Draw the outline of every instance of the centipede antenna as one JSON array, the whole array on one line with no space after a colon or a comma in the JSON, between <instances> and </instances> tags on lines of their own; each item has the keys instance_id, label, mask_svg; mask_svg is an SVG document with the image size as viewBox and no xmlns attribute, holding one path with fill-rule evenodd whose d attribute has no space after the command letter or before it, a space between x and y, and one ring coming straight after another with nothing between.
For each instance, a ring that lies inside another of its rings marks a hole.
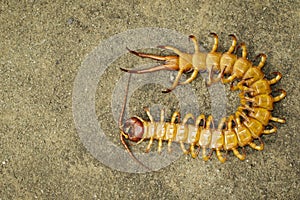
<instances>
[{"instance_id":1,"label":"centipede antenna","mask_svg":"<svg viewBox=\"0 0 300 200\"><path fill-rule=\"evenodd\" d=\"M124 100L121 113L119 120L119 127L122 131L122 119L123 119L126 106L127 102L127 96L129 88L130 78L131 80L131 74L129 74L128 82L126 87Z\"/></svg>"},{"instance_id":2,"label":"centipede antenna","mask_svg":"<svg viewBox=\"0 0 300 200\"><path fill-rule=\"evenodd\" d=\"M124 139L124 137L127 138L129 137L125 134L124 134L122 122L124 115L125 110L126 108L127 100L127 96L129 88L130 78L131 80L131 74L129 74L128 82L126 87L124 101L122 108L122 109L119 120L120 138L121 141L126 150L129 154L131 158L148 170L152 171L152 169L146 166L134 156L134 155L131 151L126 142Z\"/></svg>"}]
</instances>

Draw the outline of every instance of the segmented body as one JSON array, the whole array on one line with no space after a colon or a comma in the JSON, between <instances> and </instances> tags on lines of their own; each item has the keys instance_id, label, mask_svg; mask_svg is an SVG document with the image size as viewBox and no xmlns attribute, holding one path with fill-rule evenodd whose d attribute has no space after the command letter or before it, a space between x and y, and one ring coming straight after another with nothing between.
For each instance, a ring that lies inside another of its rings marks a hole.
<instances>
[{"instance_id":1,"label":"segmented body","mask_svg":"<svg viewBox=\"0 0 300 200\"><path fill-rule=\"evenodd\" d=\"M232 151L239 159L244 160L245 158L245 153L240 154L237 148L248 145L257 150L263 150L264 146L260 138L261 134L268 134L273 133L277 130L274 126L271 130L265 130L265 126L254 117L250 117L246 116L246 120L241 121L240 115L243 115L238 110L235 116L232 115L227 118L229 119L223 118L219 124L218 128L214 128L212 124L213 119L210 115L206 120L204 115L198 116L194 124L187 124L188 119L195 119L191 114L187 114L181 123L175 123L175 119L180 116L178 112L174 113L170 122L165 122L164 119L163 109L161 115L161 119L159 122L155 122L148 109L146 109L147 114L150 119L150 121L143 120L142 118L136 116L129 119L125 122L123 130L130 141L141 142L145 140L149 140L149 143L146 149L146 152L150 151L153 141L154 140L158 140L158 152L161 152L163 140L168 142L168 150L171 151L171 146L172 142L176 142L180 144L182 151L186 154L190 153L193 158L197 158L198 152L194 149L198 147L202 148L202 158L206 161L210 158L212 151L208 155L206 149L215 150L218 158L222 163L226 160L222 155L221 150ZM256 145L253 141L255 139L259 139L261 145ZM188 144L190 145L189 149L186 149L184 144Z\"/></svg>"},{"instance_id":2,"label":"segmented body","mask_svg":"<svg viewBox=\"0 0 300 200\"><path fill-rule=\"evenodd\" d=\"M226 53L216 52L218 45L218 36L213 33L215 43L210 53L200 53L198 43L194 36L189 36L194 43L195 53L191 54L183 53L174 47L164 46L163 48L171 50L175 52L178 56L158 56L138 53L133 51L130 51L138 56L151 58L166 61L165 64L154 68L140 71L130 70L122 70L132 73L145 73L165 69L179 70L179 72L173 86L165 92L173 90L178 84L185 84L190 82L196 78L198 72L202 70L208 70L209 74L208 85L220 80L224 83L231 83L236 80L239 81L235 86L231 85L231 90L240 90L241 92L239 96L241 104L235 113L227 118L223 118L219 123L218 128L214 128L212 122L214 117L201 115L195 120L191 113L186 115L181 123L174 121L180 116L178 112L174 113L170 122L165 122L164 117L164 111L162 111L160 122L155 122L148 109L146 111L150 121L146 121L139 117L134 117L127 120L123 127L122 132L130 141L141 142L145 140L150 140L146 150L149 151L154 140L158 140L158 152L161 152L163 141L167 141L169 152L171 149L171 142L178 142L181 148L184 153L191 153L193 158L197 157L198 153L195 149L202 148L202 158L207 161L214 149L218 158L223 163L227 159L222 156L222 151L232 151L241 160L245 160L245 153L240 154L237 148L249 145L251 147L257 150L263 150L264 145L260 137L263 134L275 133L277 129L273 124L271 129L267 129L270 120L275 122L284 123L286 120L271 116L274 103L283 99L286 95L285 90L279 90L281 94L273 98L272 91L270 85L274 84L280 80L282 76L279 72L275 72L276 77L270 80L266 79L264 74L261 69L266 61L266 55L260 53L261 61L257 66L253 66L252 62L247 59L247 50L244 42L240 45L242 49L242 57L238 58L233 52L235 50L237 41L235 35L230 35L233 40L232 45ZM180 83L179 80L182 73L193 70L192 76L184 82ZM220 71L216 80L212 78L212 71ZM188 119L194 119L194 124L187 124ZM258 145L253 142L256 138L261 143ZM189 149L186 149L184 144L190 144ZM211 149L211 153L207 154L207 149Z\"/></svg>"}]
</instances>

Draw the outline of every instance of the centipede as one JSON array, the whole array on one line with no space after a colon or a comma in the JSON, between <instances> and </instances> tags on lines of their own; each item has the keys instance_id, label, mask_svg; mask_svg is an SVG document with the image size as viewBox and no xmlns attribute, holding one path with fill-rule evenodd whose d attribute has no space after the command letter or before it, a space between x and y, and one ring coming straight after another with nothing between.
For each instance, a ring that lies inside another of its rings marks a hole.
<instances>
[{"instance_id":1,"label":"centipede","mask_svg":"<svg viewBox=\"0 0 300 200\"><path fill-rule=\"evenodd\" d=\"M202 159L208 162L214 151L220 163L224 163L227 159L228 152L232 151L235 156L242 161L246 159L245 147L249 146L254 149L260 151L264 150L264 143L260 137L277 132L277 128L270 122L285 123L285 119L272 116L272 112L274 108L274 103L281 101L287 94L285 90L279 89L272 91L271 85L276 84L282 77L281 72L273 72L274 78L268 80L263 72L262 68L265 64L267 56L262 53L258 55L261 59L257 66L247 59L247 49L244 42L237 46L237 38L234 34L229 35L232 39L232 44L226 53L217 52L218 44L218 35L214 33L210 33L214 38L214 45L209 53L200 52L198 42L195 36L188 36L194 44L194 53L190 54L182 52L175 47L167 46L159 46L172 51L177 55L167 56L140 53L129 49L129 52L143 58L149 58L165 62L161 65L143 70L138 70L121 68L121 70L132 74L150 73L161 70L177 70L178 73L172 87L162 91L165 93L171 92L179 85L187 84L195 80L199 72L208 71L208 75L207 86L220 81L224 84L230 83L230 90L239 90L240 104L235 112L227 117L222 118L216 127L212 115L206 117L203 113L196 117L189 113L184 116L182 120L180 112L176 111L173 113L169 122L165 120L165 112L161 109L160 120L156 122L150 112L150 108L145 108L149 121L137 116L127 119L123 125L120 125L120 134L123 144L127 150L133 156L123 138L125 138L130 141L139 143L148 140L149 142L146 148L146 152L150 151L154 140L157 140L158 147L157 148L158 153L162 152L163 143L167 143L168 152L171 152L172 142L179 143L180 147L184 154L190 154L192 158L197 158L202 148ZM182 73L192 72L191 76L183 82L179 82ZM242 55L240 58L234 53L237 48L242 48ZM217 78L213 78L213 72L218 72ZM273 92L277 92L277 96L273 96ZM187 122L193 120L193 125Z\"/></svg>"}]
</instances>

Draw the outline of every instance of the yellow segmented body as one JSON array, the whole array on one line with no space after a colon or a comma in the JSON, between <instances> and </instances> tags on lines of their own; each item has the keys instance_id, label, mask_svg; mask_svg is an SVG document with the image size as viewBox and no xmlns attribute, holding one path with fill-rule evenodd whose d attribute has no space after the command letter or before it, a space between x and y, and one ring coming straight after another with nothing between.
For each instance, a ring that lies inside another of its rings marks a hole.
<instances>
[{"instance_id":1,"label":"yellow segmented body","mask_svg":"<svg viewBox=\"0 0 300 200\"><path fill-rule=\"evenodd\" d=\"M278 96L273 97L271 86L281 80L282 74L278 72L273 72L276 76L272 79L268 80L262 70L266 60L266 54L260 54L261 60L257 66L253 66L252 62L247 59L247 50L244 42L240 46L242 49L242 57L238 57L233 53L236 47L237 41L236 37L232 34L232 45L226 53L217 52L218 44L218 36L213 32L214 44L212 50L208 53L204 53L199 51L198 43L195 36L189 36L193 42L195 50L194 54L184 53L173 47L165 46L163 48L171 50L178 55L172 56L160 56L135 52L130 50L131 53L144 58L151 58L156 60L165 61L165 64L152 68L144 70L133 70L121 69L130 73L146 73L161 70L179 70L178 74L174 82L172 87L163 92L171 92L177 85L189 83L195 79L199 71L207 70L209 73L208 85L220 80L224 83L232 83L237 82L235 85L231 84L231 90L240 90L240 105L234 114L221 119L217 128L214 128L213 117L209 115L206 119L203 114L196 118L191 114L186 114L181 123L179 112L174 112L169 123L164 121L164 110L161 111L161 118L159 122L155 122L148 108L146 111L150 121L148 121L136 116L128 119L122 128L121 134L130 140L140 143L145 140L150 140L145 152L149 152L154 140L158 140L158 153L162 150L163 141L168 142L168 150L171 151L171 146L172 142L176 142L180 144L182 151L186 154L190 153L193 158L197 158L199 151L195 150L201 147L203 160L207 161L215 150L218 158L223 164L226 160L221 151L232 151L241 160L245 159L244 149L242 155L238 150L239 147L243 148L248 145L257 150L263 150L264 144L261 139L261 134L270 134L276 132L277 128L271 124L271 129L267 128L270 120L276 122L285 123L285 119L273 117L271 113L274 107L274 102L278 102L286 96L286 92L281 89ZM179 82L182 73L188 72L193 71L192 76L183 82ZM218 79L213 79L212 74L213 71L219 71ZM195 124L187 124L188 119L193 119ZM254 140L259 140L260 144L254 143ZM207 153L207 149L210 149L210 153ZM185 144L190 146L186 149Z\"/></svg>"}]
</instances>

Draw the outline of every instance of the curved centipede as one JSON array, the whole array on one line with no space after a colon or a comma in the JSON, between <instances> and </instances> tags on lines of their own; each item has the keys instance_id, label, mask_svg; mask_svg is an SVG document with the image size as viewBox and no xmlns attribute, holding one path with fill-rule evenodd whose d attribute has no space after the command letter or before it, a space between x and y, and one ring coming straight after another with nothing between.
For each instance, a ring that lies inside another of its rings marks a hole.
<instances>
[{"instance_id":1,"label":"curved centipede","mask_svg":"<svg viewBox=\"0 0 300 200\"><path fill-rule=\"evenodd\" d=\"M214 44L210 53L200 52L198 42L195 36L191 35L189 37L192 41L194 45L194 54L185 53L174 47L168 46L158 46L161 48L173 51L176 55L172 56L161 56L141 53L128 49L130 53L143 58L149 58L164 62L163 64L155 67L141 70L119 68L123 71L131 73L138 73L136 74L149 73L161 70L177 70L178 73L174 82L171 88L164 90L163 93L171 92L174 89L179 85L187 84L193 81L201 71L208 71L208 79L207 84L208 86L222 79L223 83L231 82L237 78L245 79L245 83L249 85L257 80L261 79L265 76L261 70L267 58L265 54L260 54L261 60L258 66L254 67L251 61L247 60L247 49L245 44L243 43L238 46L242 48L242 57L238 58L233 52L235 51L237 43L237 38L234 34L229 35L232 39L232 44L226 53L217 52L219 42L218 39L218 35L214 33L210 33L214 38ZM179 82L183 73L191 72L193 71L192 76L183 82ZM213 72L220 72L217 78L213 79ZM224 75L231 75L225 79Z\"/></svg>"},{"instance_id":2,"label":"curved centipede","mask_svg":"<svg viewBox=\"0 0 300 200\"><path fill-rule=\"evenodd\" d=\"M172 142L177 142L180 144L182 151L186 154L190 153L193 158L197 158L199 151L195 148L202 149L202 156L203 160L208 161L214 150L220 162L224 163L227 159L223 155L222 151L233 151L234 155L241 160L245 159L244 147L248 145L254 149L259 150L264 150L264 144L261 138L261 134L270 134L276 132L278 128L268 123L271 121L285 124L285 120L272 116L271 114L275 102L282 100L286 95L286 91L279 89L280 95L272 97L272 90L270 86L278 82L282 76L280 72L273 72L277 76L270 80L266 79L264 74L261 69L264 65L266 60L266 54L260 54L261 60L257 66L253 66L252 62L247 59L247 50L244 42L240 46L242 49L242 57L239 58L233 53L236 47L237 41L235 35L230 35L233 41L231 46L227 52L223 53L217 52L218 42L218 37L215 33L211 33L214 37L214 44L212 50L207 54L199 51L199 47L195 36L190 36L194 44L195 54L190 54L184 53L173 47L167 46L162 47L173 51L178 55L174 56L159 56L140 53L130 50L131 53L144 58L150 58L166 62L164 64L153 68L142 70L134 70L120 69L130 73L146 73L161 70L179 70L178 74L171 88L163 92L171 92L177 85L189 83L195 79L199 71L207 70L209 75L208 84L209 85L220 80L224 83L233 83L234 79L239 82L235 85L231 84L231 90L241 90L239 97L241 103L234 115L222 119L219 123L217 128L214 127L212 115L206 118L203 114L199 116L195 119L192 114L186 114L181 123L179 112L174 112L169 123L164 121L164 110L161 111L161 117L159 122L154 121L149 109L145 109L150 121L148 121L136 116L131 118L126 121L121 130L121 134L132 141L140 143L145 140L150 140L145 152L150 151L153 141L158 139L158 152L161 152L163 141L167 141L168 145L168 150L171 151L171 146ZM189 71L193 71L192 76L183 82L179 82L181 75ZM212 74L215 70L220 72L217 78L213 79ZM187 124L188 119L193 119L195 124ZM238 150L239 146L243 151L242 155ZM189 144L189 148L185 149L185 144ZM256 139L260 144L255 144ZM208 154L207 149L211 149ZM267 128L271 125L271 129Z\"/></svg>"}]
</instances>

